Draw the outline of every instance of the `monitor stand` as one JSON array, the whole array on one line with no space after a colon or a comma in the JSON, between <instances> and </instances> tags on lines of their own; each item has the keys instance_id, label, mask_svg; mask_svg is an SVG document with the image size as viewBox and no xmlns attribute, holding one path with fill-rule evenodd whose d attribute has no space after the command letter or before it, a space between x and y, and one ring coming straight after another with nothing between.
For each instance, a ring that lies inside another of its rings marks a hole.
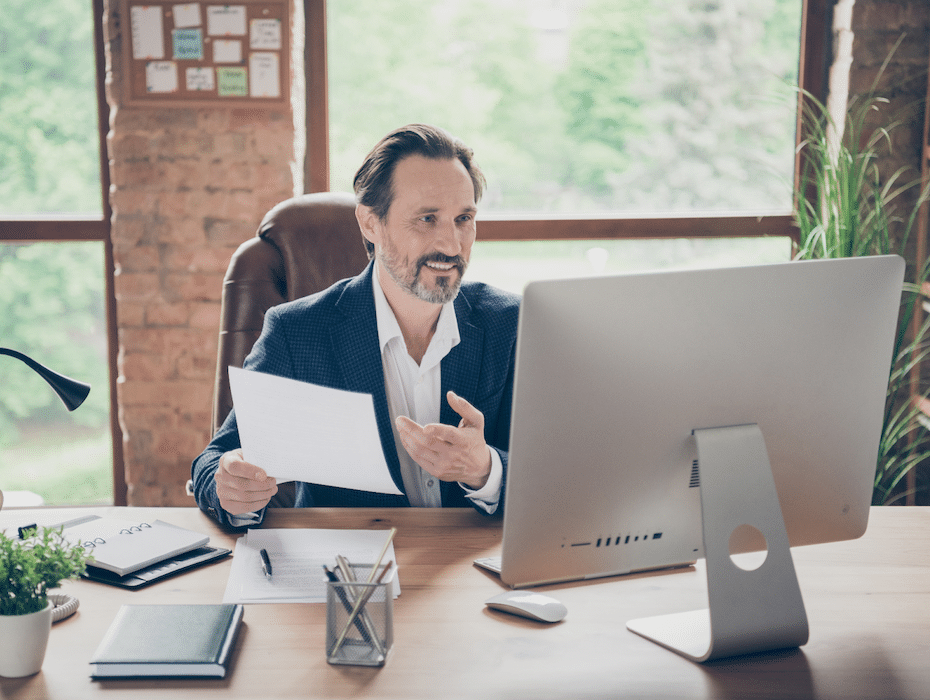
<instances>
[{"instance_id":1,"label":"monitor stand","mask_svg":"<svg viewBox=\"0 0 930 700\"><path fill-rule=\"evenodd\" d=\"M791 555L786 531L763 437L757 424L695 430L699 468L704 550L708 588L709 609L632 620L626 624L629 630L697 662L803 645L808 639L808 623ZM767 550L764 562L753 570L744 570L730 557L730 539L735 530L746 525L754 527L766 538Z\"/></svg>"}]
</instances>

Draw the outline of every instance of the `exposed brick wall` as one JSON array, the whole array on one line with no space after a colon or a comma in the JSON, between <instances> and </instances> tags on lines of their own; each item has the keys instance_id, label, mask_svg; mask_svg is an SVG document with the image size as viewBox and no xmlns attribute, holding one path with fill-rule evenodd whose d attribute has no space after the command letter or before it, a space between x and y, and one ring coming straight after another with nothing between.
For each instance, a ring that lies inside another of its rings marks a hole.
<instances>
[{"instance_id":1,"label":"exposed brick wall","mask_svg":"<svg viewBox=\"0 0 930 700\"><path fill-rule=\"evenodd\" d=\"M919 178L921 173L924 119L930 52L930 3L925 0L856 0L853 12L853 29L855 36L851 74L851 94L866 95L878 79L876 92L890 101L873 120L872 124L902 118L902 123L892 131L892 151L880 159L879 169L885 179L902 168L906 169L901 182ZM918 188L914 188L899 199L897 213L902 216L909 215L917 201ZM909 278L914 280L917 230L916 224L911 232L905 253L909 263ZM899 44L883 74L879 77L881 66L900 38ZM924 493L917 495L917 505L930 505L930 494ZM930 473L930 465L924 463L918 467L923 475ZM896 234L899 242L904 226L898 225Z\"/></svg>"},{"instance_id":2,"label":"exposed brick wall","mask_svg":"<svg viewBox=\"0 0 930 700\"><path fill-rule=\"evenodd\" d=\"M907 169L902 182L920 177L925 102L927 90L928 58L930 54L930 4L925 0L856 0L853 10L853 30L855 35L850 82L850 95L864 96L876 85L876 93L890 100L870 121L874 125L880 122L885 125L900 118L903 122L892 131L891 152L879 160L880 171L886 179L903 167ZM916 188L899 201L899 214L908 214L916 202L918 192ZM901 40L883 73L880 68L899 40ZM915 231L911 234L908 259L912 260Z\"/></svg>"},{"instance_id":3,"label":"exposed brick wall","mask_svg":"<svg viewBox=\"0 0 930 700\"><path fill-rule=\"evenodd\" d=\"M271 206L293 195L294 128L292 112L221 108L123 108L121 51L125 46L115 0L107 8L107 96L111 111L107 144L110 163L112 222L119 352L118 365L118 412L123 438L127 500L130 505L192 505L184 490L191 462L208 441L216 357L222 278L235 247L253 235L261 218Z\"/></svg>"}]
</instances>

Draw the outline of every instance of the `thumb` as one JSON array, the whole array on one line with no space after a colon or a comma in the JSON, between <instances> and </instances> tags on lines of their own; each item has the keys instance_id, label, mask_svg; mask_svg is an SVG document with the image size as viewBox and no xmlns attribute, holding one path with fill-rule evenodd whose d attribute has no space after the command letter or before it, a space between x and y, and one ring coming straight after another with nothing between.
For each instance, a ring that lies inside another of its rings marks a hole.
<instances>
[{"instance_id":1,"label":"thumb","mask_svg":"<svg viewBox=\"0 0 930 700\"><path fill-rule=\"evenodd\" d=\"M463 418L460 427L468 424L483 430L484 424L484 417L482 413L465 399L459 396L451 390L447 392L447 400L451 408Z\"/></svg>"}]
</instances>

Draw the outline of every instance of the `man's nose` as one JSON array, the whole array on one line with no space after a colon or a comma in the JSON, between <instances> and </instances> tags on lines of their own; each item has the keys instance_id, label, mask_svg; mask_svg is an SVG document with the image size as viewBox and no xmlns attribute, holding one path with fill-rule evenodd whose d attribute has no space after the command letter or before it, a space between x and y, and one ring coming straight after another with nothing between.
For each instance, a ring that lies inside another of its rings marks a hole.
<instances>
[{"instance_id":1,"label":"man's nose","mask_svg":"<svg viewBox=\"0 0 930 700\"><path fill-rule=\"evenodd\" d=\"M462 249L461 233L455 223L455 221L449 221L442 224L437 229L435 244L437 251L450 256L458 255Z\"/></svg>"}]
</instances>

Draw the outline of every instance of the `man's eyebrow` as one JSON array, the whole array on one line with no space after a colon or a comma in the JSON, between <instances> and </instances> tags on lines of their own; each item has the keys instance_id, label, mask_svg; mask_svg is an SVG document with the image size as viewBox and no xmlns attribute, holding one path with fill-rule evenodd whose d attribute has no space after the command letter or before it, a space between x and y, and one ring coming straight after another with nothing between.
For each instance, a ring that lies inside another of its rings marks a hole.
<instances>
[{"instance_id":1,"label":"man's eyebrow","mask_svg":"<svg viewBox=\"0 0 930 700\"><path fill-rule=\"evenodd\" d=\"M434 206L425 206L416 210L414 214L416 216L420 216L426 214L438 213L441 208ZM478 212L477 206L467 206L463 208L461 213L466 213L473 214Z\"/></svg>"}]
</instances>

